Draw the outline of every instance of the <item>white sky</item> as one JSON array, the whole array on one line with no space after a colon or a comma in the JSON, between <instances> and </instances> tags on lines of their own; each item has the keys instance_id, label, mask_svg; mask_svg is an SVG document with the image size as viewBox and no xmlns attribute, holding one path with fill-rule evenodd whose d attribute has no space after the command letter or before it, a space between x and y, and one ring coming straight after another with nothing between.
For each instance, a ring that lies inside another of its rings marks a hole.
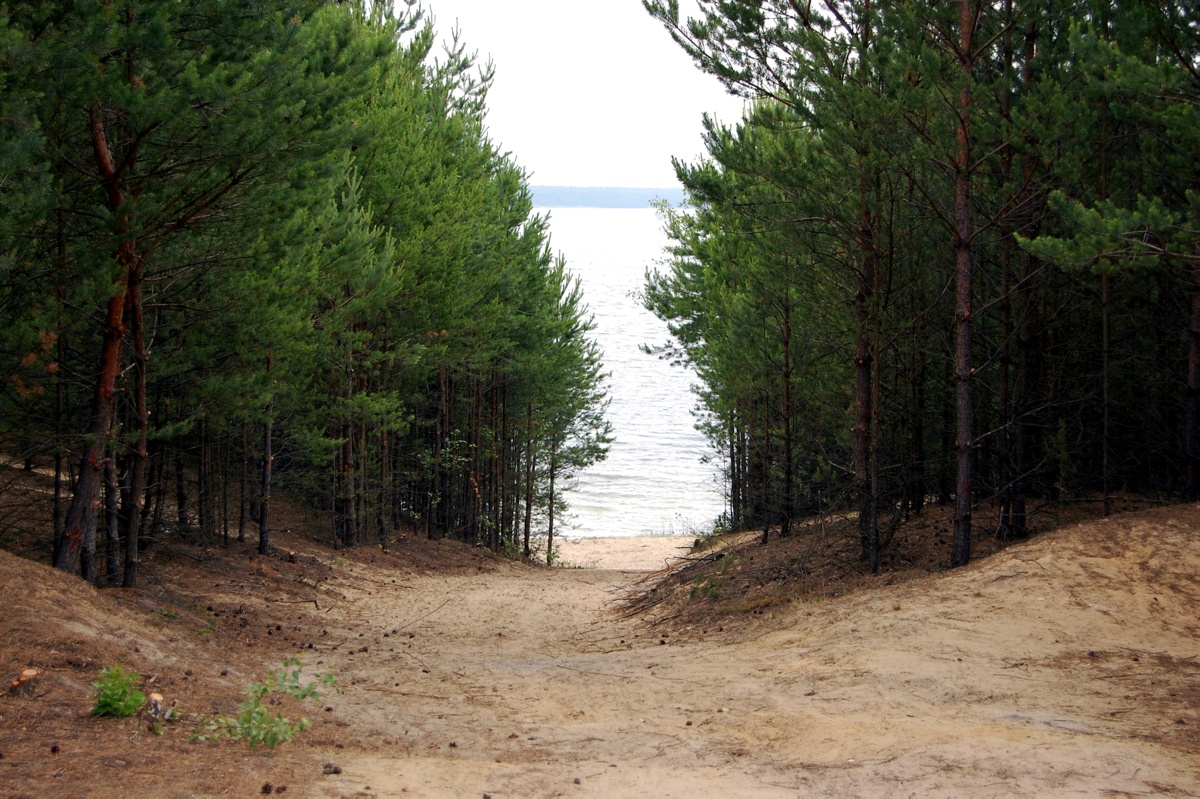
<instances>
[{"instance_id":1,"label":"white sky","mask_svg":"<svg viewBox=\"0 0 1200 799\"><path fill-rule=\"evenodd\" d=\"M639 0L421 0L440 37L447 38L456 25L468 50L478 52L481 63L491 57L497 72L489 97L487 123L491 138L529 172L532 185L599 186L666 188L678 185L670 162L673 155L692 161L702 154L701 117L706 110L722 121L733 122L741 116L742 100L727 95L716 79L700 72L670 37L669 33L644 10Z\"/></svg>"}]
</instances>

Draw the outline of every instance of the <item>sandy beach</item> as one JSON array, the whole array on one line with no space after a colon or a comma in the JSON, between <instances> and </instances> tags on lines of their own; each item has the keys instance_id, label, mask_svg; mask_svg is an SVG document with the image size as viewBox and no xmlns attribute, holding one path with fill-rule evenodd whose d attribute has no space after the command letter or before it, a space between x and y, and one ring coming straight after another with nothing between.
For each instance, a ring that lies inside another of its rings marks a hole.
<instances>
[{"instance_id":1,"label":"sandy beach","mask_svg":"<svg viewBox=\"0 0 1200 799\"><path fill-rule=\"evenodd\" d=\"M581 568L609 569L627 571L655 571L668 564L671 560L686 554L696 540L694 536L662 536L597 537L560 540L558 548L560 561L563 565Z\"/></svg>"}]
</instances>

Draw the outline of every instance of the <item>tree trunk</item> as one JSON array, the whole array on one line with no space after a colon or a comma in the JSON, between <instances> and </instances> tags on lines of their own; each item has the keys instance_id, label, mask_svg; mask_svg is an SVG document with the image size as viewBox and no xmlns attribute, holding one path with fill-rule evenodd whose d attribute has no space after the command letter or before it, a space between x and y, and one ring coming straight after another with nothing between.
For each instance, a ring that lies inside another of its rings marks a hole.
<instances>
[{"instance_id":1,"label":"tree trunk","mask_svg":"<svg viewBox=\"0 0 1200 799\"><path fill-rule=\"evenodd\" d=\"M784 477L783 515L780 533L781 537L790 537L792 520L795 514L794 501L795 496L794 479L793 426L792 345L792 335L790 286L784 286L784 293L782 354L784 362L783 373L783 405Z\"/></svg>"},{"instance_id":2,"label":"tree trunk","mask_svg":"<svg viewBox=\"0 0 1200 799\"><path fill-rule=\"evenodd\" d=\"M1018 349L1018 381L1014 415L1016 422L1014 462L1014 480L1010 500L1008 533L1010 537L1023 537L1028 534L1026 502L1030 489L1030 474L1034 432L1033 413L1037 363L1037 314L1035 282L1039 264L1023 248L1019 256L1020 270L1017 294L1021 304L1016 332ZM1038 32L1037 25L1032 25L1026 33L1024 48L1025 53L1022 82L1026 89L1032 88L1034 62ZM1035 171L1034 156L1026 154L1022 164L1022 192L1029 198ZM1037 236L1037 225L1032 211L1026 209L1027 220L1023 236L1031 239Z\"/></svg>"},{"instance_id":3,"label":"tree trunk","mask_svg":"<svg viewBox=\"0 0 1200 799\"><path fill-rule=\"evenodd\" d=\"M1187 462L1186 477L1186 496L1192 500L1200 499L1200 236L1193 244L1191 299L1188 342L1188 385L1185 430L1185 453ZM1197 176L1195 189L1200 192L1200 176ZM1200 208L1196 213L1196 222L1200 224Z\"/></svg>"},{"instance_id":4,"label":"tree trunk","mask_svg":"<svg viewBox=\"0 0 1200 799\"><path fill-rule=\"evenodd\" d=\"M740 430L731 415L727 427L729 458L728 481L728 508L729 516L728 523L731 529L739 529L742 516L741 484L740 467L740 448L739 444Z\"/></svg>"},{"instance_id":5,"label":"tree trunk","mask_svg":"<svg viewBox=\"0 0 1200 799\"><path fill-rule=\"evenodd\" d=\"M761 526L761 543L765 545L769 540L771 519L770 484L771 470L770 466L771 448L769 413L769 401L765 399L755 401L754 416L760 436L757 450L758 506L756 514L756 523Z\"/></svg>"},{"instance_id":6,"label":"tree trunk","mask_svg":"<svg viewBox=\"0 0 1200 799\"><path fill-rule=\"evenodd\" d=\"M212 517L210 473L210 439L207 419L202 417L198 425L198 431L197 494L198 522L202 541L206 546L210 544L213 530Z\"/></svg>"},{"instance_id":7,"label":"tree trunk","mask_svg":"<svg viewBox=\"0 0 1200 799\"><path fill-rule=\"evenodd\" d=\"M1109 300L1109 276L1107 272L1100 274L1101 292L1101 343L1102 421L1101 440L1102 452L1101 475L1103 498L1103 514L1106 519L1111 515L1110 477L1109 473L1110 457L1110 333ZM1099 160L1100 176L1098 197L1102 204L1109 197L1108 175L1108 108L1106 100L1101 100L1101 110ZM1108 9L1104 7L1101 11L1101 34L1108 38Z\"/></svg>"},{"instance_id":8,"label":"tree trunk","mask_svg":"<svg viewBox=\"0 0 1200 799\"><path fill-rule=\"evenodd\" d=\"M106 520L106 564L105 577L110 585L115 584L120 572L119 495L118 480L114 453L110 449L105 460L104 468Z\"/></svg>"},{"instance_id":9,"label":"tree trunk","mask_svg":"<svg viewBox=\"0 0 1200 799\"><path fill-rule=\"evenodd\" d=\"M221 439L222 443L218 450L219 456L217 460L220 474L220 494L222 541L223 546L228 547L230 540L229 497L229 448L230 438L227 432Z\"/></svg>"},{"instance_id":10,"label":"tree trunk","mask_svg":"<svg viewBox=\"0 0 1200 799\"><path fill-rule=\"evenodd\" d=\"M67 353L64 317L66 313L66 290L65 281L67 256L66 243L66 226L63 208L58 208L56 214L57 228L56 261L58 276L56 283L56 297L58 301L59 321L59 334L56 342L58 369L55 374L55 418L53 532L55 542L61 537L63 529L63 483L64 453L63 426L66 404L66 387L62 371L67 361Z\"/></svg>"},{"instance_id":11,"label":"tree trunk","mask_svg":"<svg viewBox=\"0 0 1200 799\"><path fill-rule=\"evenodd\" d=\"M535 472L533 419L532 414L532 404L527 405L526 426L525 484L523 532L523 552L526 559L531 559L531 530Z\"/></svg>"},{"instance_id":12,"label":"tree trunk","mask_svg":"<svg viewBox=\"0 0 1200 799\"><path fill-rule=\"evenodd\" d=\"M869 506L870 524L868 529L870 548L870 569L873 574L878 573L882 546L879 523L881 496L880 455L882 432L881 428L882 358L872 357L868 467L870 500ZM879 258L872 260L875 274L872 280L875 290L871 304L872 329L871 352L877 354L881 351L882 321L879 294Z\"/></svg>"},{"instance_id":13,"label":"tree trunk","mask_svg":"<svg viewBox=\"0 0 1200 799\"><path fill-rule=\"evenodd\" d=\"M113 415L116 379L120 370L121 344L124 333L123 313L125 300L123 293L109 301L109 311L104 328L102 351L87 440L84 446L74 493L63 524L63 532L57 543L53 561L55 568L74 574L79 567L80 552L86 541L95 539L100 500L99 491L100 479L108 433Z\"/></svg>"},{"instance_id":14,"label":"tree trunk","mask_svg":"<svg viewBox=\"0 0 1200 799\"><path fill-rule=\"evenodd\" d=\"M913 372L915 376L912 397L912 419L910 449L910 471L907 484L907 508L910 515L920 514L924 508L928 487L926 483L925 470L926 462L925 431L928 366L927 356L924 350L915 342L920 340L920 335L924 325L914 338Z\"/></svg>"},{"instance_id":15,"label":"tree trunk","mask_svg":"<svg viewBox=\"0 0 1200 799\"><path fill-rule=\"evenodd\" d=\"M135 410L137 425L137 436L130 463L130 490L128 496L129 507L126 515L125 568L123 579L123 587L136 587L141 513L144 500L145 469L149 420L146 392L146 384L148 355L145 347L144 324L141 289L141 267L130 270L127 307L133 343L134 366Z\"/></svg>"},{"instance_id":16,"label":"tree trunk","mask_svg":"<svg viewBox=\"0 0 1200 799\"><path fill-rule=\"evenodd\" d=\"M147 467L148 473L145 492L145 500L141 515L141 531L162 529L162 510L165 502L164 479L165 465L164 467L165 452L162 442L154 443L148 442L148 458ZM157 401L154 414L162 416L162 403Z\"/></svg>"},{"instance_id":17,"label":"tree trunk","mask_svg":"<svg viewBox=\"0 0 1200 799\"><path fill-rule=\"evenodd\" d=\"M182 451L182 442L178 442L174 450L174 469L177 511L177 522L182 534L190 528L188 513L188 499L185 472Z\"/></svg>"},{"instance_id":18,"label":"tree trunk","mask_svg":"<svg viewBox=\"0 0 1200 799\"><path fill-rule=\"evenodd\" d=\"M386 430L381 429L378 438L376 449L378 460L378 487L376 492L376 505L375 520L378 543L383 552L387 552L390 547L391 506L391 471L390 456L391 450L389 436Z\"/></svg>"},{"instance_id":19,"label":"tree trunk","mask_svg":"<svg viewBox=\"0 0 1200 799\"><path fill-rule=\"evenodd\" d=\"M247 517L247 502L249 475L249 450L248 433L245 423L241 429L241 453L239 473L239 493L238 542L244 542Z\"/></svg>"},{"instance_id":20,"label":"tree trunk","mask_svg":"<svg viewBox=\"0 0 1200 799\"><path fill-rule=\"evenodd\" d=\"M104 454L113 418L116 382L120 371L125 324L127 293L130 271L137 269L138 261L134 240L126 236L131 222L126 214L118 220L119 241L116 252L116 260L121 269L114 294L108 302L102 336L102 344L86 442L84 446L74 493L64 521L62 534L57 540L53 563L56 568L72 574L79 568L80 552L86 539L94 539L100 502L99 489ZM98 105L90 111L90 130L94 155L100 178L107 191L107 205L113 214L121 213L125 204L124 184L118 177L106 135L102 107Z\"/></svg>"},{"instance_id":21,"label":"tree trunk","mask_svg":"<svg viewBox=\"0 0 1200 799\"><path fill-rule=\"evenodd\" d=\"M997 441L997 449L1000 515L996 536L1005 541L1011 533L1012 472L1011 465L1012 416L1010 378L1012 357L1011 352L1013 336L1011 286L1013 232L1011 223L1007 217L1000 222L1000 244L999 263L1001 274L1001 291L999 301L1000 323L1000 349L998 357L999 369L997 399L1000 432ZM1006 81L1001 103L1001 115L1006 124L1012 123L1012 92L1011 83L1014 58L1012 39L1013 8L1012 0L1004 0L1004 16L1007 27L1002 40L1002 66ZM1011 189L1013 152L1012 143L1005 141L1001 159L1001 194L1007 194Z\"/></svg>"},{"instance_id":22,"label":"tree trunk","mask_svg":"<svg viewBox=\"0 0 1200 799\"><path fill-rule=\"evenodd\" d=\"M265 555L270 552L270 509L271 487L273 471L273 456L272 423L271 415L274 403L269 403L267 417L264 421L263 442L263 454L261 480L261 500L259 510L259 534L258 553Z\"/></svg>"},{"instance_id":23,"label":"tree trunk","mask_svg":"<svg viewBox=\"0 0 1200 799\"><path fill-rule=\"evenodd\" d=\"M1185 449L1187 461L1186 490L1188 498L1193 500L1200 499L1200 239L1195 245L1196 260L1193 262L1189 332L1188 371L1188 387L1185 432Z\"/></svg>"},{"instance_id":24,"label":"tree trunk","mask_svg":"<svg viewBox=\"0 0 1200 799\"><path fill-rule=\"evenodd\" d=\"M557 444L551 447L549 466L549 488L547 542L546 558L548 566L553 566L554 524L555 520L555 484L557 461Z\"/></svg>"},{"instance_id":25,"label":"tree trunk","mask_svg":"<svg viewBox=\"0 0 1200 799\"><path fill-rule=\"evenodd\" d=\"M429 538L439 538L447 532L449 526L447 494L449 487L443 463L444 449L449 430L448 387L448 379L445 364L441 363L438 368L438 407L436 412L433 466L433 491L430 499L429 526Z\"/></svg>"},{"instance_id":26,"label":"tree trunk","mask_svg":"<svg viewBox=\"0 0 1200 799\"><path fill-rule=\"evenodd\" d=\"M353 423L348 419L343 423L342 434L343 440L340 460L342 496L340 498L339 516L341 523L341 542L344 547L353 548L359 546L356 515L353 444L354 428Z\"/></svg>"},{"instance_id":27,"label":"tree trunk","mask_svg":"<svg viewBox=\"0 0 1200 799\"><path fill-rule=\"evenodd\" d=\"M870 206L864 192L862 226L859 230L859 246L862 251L863 262L858 274L858 289L854 297L854 388L854 482L858 495L858 533L863 558L874 561L875 556L876 524L871 497L870 457L871 445L871 390L872 364L876 356L871 351L871 302L875 292L875 254L870 243L873 237ZM865 187L860 186L860 191L865 192Z\"/></svg>"},{"instance_id":28,"label":"tree trunk","mask_svg":"<svg viewBox=\"0 0 1200 799\"><path fill-rule=\"evenodd\" d=\"M878 555L878 524L875 515L870 462L872 445L871 440L873 362L877 355L872 346L873 310L878 287L876 279L878 273L875 222L872 211L872 181L864 164L866 153L859 150L858 200L861 204L857 244L861 258L854 303L855 331L855 436L853 453L861 553L863 558L875 565ZM868 65L866 55L872 36L869 2L862 11L860 31L859 80L866 82Z\"/></svg>"},{"instance_id":29,"label":"tree trunk","mask_svg":"<svg viewBox=\"0 0 1200 799\"><path fill-rule=\"evenodd\" d=\"M951 566L963 566L969 562L971 550L973 417L972 398L972 254L971 250L972 234L971 220L972 136L971 129L972 97L971 84L974 68L974 8L970 0L960 0L960 31L959 54L964 83L958 98L955 169L954 238L956 273L956 446L957 468L955 495L955 523Z\"/></svg>"}]
</instances>

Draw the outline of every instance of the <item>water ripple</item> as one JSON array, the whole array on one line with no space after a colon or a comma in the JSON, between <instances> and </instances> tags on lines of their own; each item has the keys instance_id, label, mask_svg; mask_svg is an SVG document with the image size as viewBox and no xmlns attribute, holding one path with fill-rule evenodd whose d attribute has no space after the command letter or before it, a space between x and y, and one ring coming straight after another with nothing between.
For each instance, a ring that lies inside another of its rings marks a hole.
<instances>
[{"instance_id":1,"label":"water ripple","mask_svg":"<svg viewBox=\"0 0 1200 799\"><path fill-rule=\"evenodd\" d=\"M640 351L641 344L661 344L669 338L666 326L634 300L631 293L641 291L645 270L660 259L667 240L653 209L605 209L573 208L551 210L552 247L563 253L572 272L580 277L585 299L596 321L595 337L603 350L606 370L611 371L609 415L616 439L608 458L579 475L567 497L572 509L568 533L575 536L610 536L679 533L708 528L723 509L721 482L712 448L693 425L695 374Z\"/></svg>"}]
</instances>

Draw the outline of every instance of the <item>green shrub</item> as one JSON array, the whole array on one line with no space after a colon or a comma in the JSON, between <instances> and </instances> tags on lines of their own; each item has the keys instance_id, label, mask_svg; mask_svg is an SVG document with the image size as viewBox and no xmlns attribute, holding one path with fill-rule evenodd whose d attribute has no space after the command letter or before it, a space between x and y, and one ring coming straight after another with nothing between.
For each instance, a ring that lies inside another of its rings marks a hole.
<instances>
[{"instance_id":1,"label":"green shrub","mask_svg":"<svg viewBox=\"0 0 1200 799\"><path fill-rule=\"evenodd\" d=\"M243 692L244 700L239 706L239 714L233 717L220 717L192 736L192 740L218 740L224 738L245 740L251 749L260 744L272 750L279 744L290 742L297 734L309 728L312 722L303 717L296 722L289 721L279 710L272 714L266 705L271 703L271 694L280 693L298 700L318 697L317 689L321 685L336 686L336 679L330 674L323 675L313 682L302 684L300 678L301 670L299 658L288 658L281 669L270 672L262 682L250 684Z\"/></svg>"},{"instance_id":2,"label":"green shrub","mask_svg":"<svg viewBox=\"0 0 1200 799\"><path fill-rule=\"evenodd\" d=\"M126 672L119 664L103 670L97 681L90 685L98 691L91 713L100 716L127 717L136 714L145 700L145 695L136 686L136 680L141 676L136 673Z\"/></svg>"}]
</instances>

